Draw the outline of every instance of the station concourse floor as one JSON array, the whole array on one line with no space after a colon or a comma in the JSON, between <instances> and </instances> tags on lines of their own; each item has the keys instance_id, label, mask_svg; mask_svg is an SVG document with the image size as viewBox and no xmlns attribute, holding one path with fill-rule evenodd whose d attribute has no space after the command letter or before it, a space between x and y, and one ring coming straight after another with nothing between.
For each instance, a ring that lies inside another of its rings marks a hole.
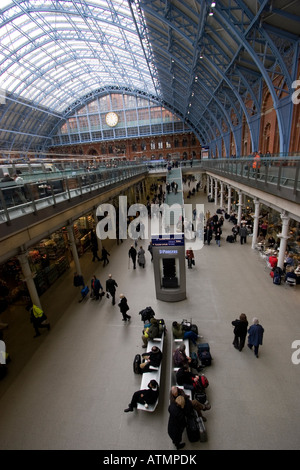
<instances>
[{"instance_id":1,"label":"station concourse floor","mask_svg":"<svg viewBox=\"0 0 300 470\"><path fill-rule=\"evenodd\" d=\"M184 432L185 451L224 450L298 450L300 446L300 365L292 363L292 343L300 338L300 286L274 285L257 250L252 250L249 236L246 245L226 243L226 236L231 232L232 224L225 220L220 248L214 240L196 253L196 266L186 270L187 282L187 299L173 304L156 300L152 262L147 250L148 240L139 241L146 251L146 267L134 269L128 263L128 251L132 242L130 239L110 247L110 263L104 269L101 262L92 262L92 254L88 251L80 260L87 284L95 272L103 286L110 272L118 284L115 306L105 297L99 302L88 299L79 304L80 292L73 285L74 268L67 271L40 299L51 324L51 331L41 330L42 335L34 339L34 331L24 307L1 314L1 321L8 321L9 327L3 334L12 360L7 377L0 383L0 450L138 450L175 451L167 432L170 379L171 346L170 337L171 325L174 320L191 319L198 327L203 341L210 344L214 363L203 371L210 382L207 391L212 410L205 412L208 440L204 443L190 443ZM141 337L143 324L138 312L151 305L158 318L164 318L168 329L164 345L164 354L159 405L154 413L139 411L124 413L134 391L139 389L142 376L134 375L132 365L135 354L143 352ZM244 311L251 325L253 317L257 316L265 330L263 344L260 348L258 359L246 346L241 353L233 348L233 328L231 324ZM123 322L117 305L119 293L125 293L130 307L131 322ZM188 202L203 203L212 215L218 207L213 203L208 203L205 195L200 193Z\"/></svg>"}]
</instances>

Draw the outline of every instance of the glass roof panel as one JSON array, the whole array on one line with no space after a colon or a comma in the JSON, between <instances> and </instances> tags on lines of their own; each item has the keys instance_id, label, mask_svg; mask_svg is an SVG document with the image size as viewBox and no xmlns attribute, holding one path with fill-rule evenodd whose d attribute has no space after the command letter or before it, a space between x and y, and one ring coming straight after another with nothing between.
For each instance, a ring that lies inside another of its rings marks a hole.
<instances>
[{"instance_id":1,"label":"glass roof panel","mask_svg":"<svg viewBox=\"0 0 300 470\"><path fill-rule=\"evenodd\" d=\"M21 0L17 3L1 0L0 19L0 67L1 71L0 87L23 98L32 100L36 106L46 106L57 112L62 112L80 97L80 93L85 94L101 86L114 85L132 87L151 93L155 93L155 88L137 30L127 1L123 0L89 0L37 0L33 2Z\"/></svg>"}]
</instances>

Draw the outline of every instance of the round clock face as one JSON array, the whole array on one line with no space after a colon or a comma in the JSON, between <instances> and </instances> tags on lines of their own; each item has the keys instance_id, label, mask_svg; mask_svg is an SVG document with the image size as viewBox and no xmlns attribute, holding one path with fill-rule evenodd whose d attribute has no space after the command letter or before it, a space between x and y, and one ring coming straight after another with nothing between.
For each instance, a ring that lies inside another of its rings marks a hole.
<instances>
[{"instance_id":1,"label":"round clock face","mask_svg":"<svg viewBox=\"0 0 300 470\"><path fill-rule=\"evenodd\" d=\"M118 123L118 115L114 112L109 112L106 116L106 122L108 126L113 127L117 125Z\"/></svg>"}]
</instances>

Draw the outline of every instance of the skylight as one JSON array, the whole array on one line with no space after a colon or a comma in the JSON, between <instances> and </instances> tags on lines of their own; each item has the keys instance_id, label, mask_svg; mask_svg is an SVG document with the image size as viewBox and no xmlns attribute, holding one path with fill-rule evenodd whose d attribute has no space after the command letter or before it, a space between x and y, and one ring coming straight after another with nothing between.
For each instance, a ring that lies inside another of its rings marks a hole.
<instances>
[{"instance_id":1,"label":"skylight","mask_svg":"<svg viewBox=\"0 0 300 470\"><path fill-rule=\"evenodd\" d=\"M36 106L45 106L56 112L61 112L83 95L100 87L115 85L144 90L148 93L155 93L155 89L148 65L127 0L90 0L59 0L11 1L1 0L0 21L0 87L22 98L31 100Z\"/></svg>"}]
</instances>

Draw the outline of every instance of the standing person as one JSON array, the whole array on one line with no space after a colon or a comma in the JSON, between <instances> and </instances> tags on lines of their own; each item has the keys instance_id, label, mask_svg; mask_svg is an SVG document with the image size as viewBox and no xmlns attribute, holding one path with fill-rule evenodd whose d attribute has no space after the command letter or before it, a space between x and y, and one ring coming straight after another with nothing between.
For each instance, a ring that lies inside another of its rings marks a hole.
<instances>
[{"instance_id":1,"label":"standing person","mask_svg":"<svg viewBox=\"0 0 300 470\"><path fill-rule=\"evenodd\" d=\"M133 263L133 269L136 269L136 262L137 252L134 246L132 244L131 247L129 250L128 255L129 253L129 258L131 258Z\"/></svg>"},{"instance_id":2,"label":"standing person","mask_svg":"<svg viewBox=\"0 0 300 470\"><path fill-rule=\"evenodd\" d=\"M129 308L126 297L125 298L124 294L120 294L120 301L118 305L122 314L123 318L122 317L122 321L126 321L131 319L131 316L128 315L127 312L129 309Z\"/></svg>"},{"instance_id":3,"label":"standing person","mask_svg":"<svg viewBox=\"0 0 300 470\"><path fill-rule=\"evenodd\" d=\"M247 233L248 234L247 228L245 224L242 224L242 225L239 231L240 238L240 242L241 244L245 243L246 244Z\"/></svg>"},{"instance_id":4,"label":"standing person","mask_svg":"<svg viewBox=\"0 0 300 470\"><path fill-rule=\"evenodd\" d=\"M49 332L50 328L50 324L47 318L42 309L41 309L37 306L33 304L31 308L29 306L30 314L30 321L33 325L36 334L35 334L34 338L40 336L41 334L39 330L41 328L47 328Z\"/></svg>"},{"instance_id":5,"label":"standing person","mask_svg":"<svg viewBox=\"0 0 300 470\"><path fill-rule=\"evenodd\" d=\"M112 305L115 305L115 301L116 287L118 287L118 285L114 279L112 279L112 274L109 274L109 277L106 282L106 292L110 294L112 297Z\"/></svg>"},{"instance_id":6,"label":"standing person","mask_svg":"<svg viewBox=\"0 0 300 470\"><path fill-rule=\"evenodd\" d=\"M259 320L257 318L253 318L253 322L252 326L248 329L248 348L252 350L253 345L254 347L254 353L257 358L258 358L258 354L259 346L262 345L263 341L264 328L259 324Z\"/></svg>"},{"instance_id":7,"label":"standing person","mask_svg":"<svg viewBox=\"0 0 300 470\"><path fill-rule=\"evenodd\" d=\"M148 246L148 250L151 256L151 261L153 261L153 247L152 242L151 240Z\"/></svg>"},{"instance_id":8,"label":"standing person","mask_svg":"<svg viewBox=\"0 0 300 470\"><path fill-rule=\"evenodd\" d=\"M137 255L138 256L138 260L139 266L145 267L145 251L141 245Z\"/></svg>"},{"instance_id":9,"label":"standing person","mask_svg":"<svg viewBox=\"0 0 300 470\"><path fill-rule=\"evenodd\" d=\"M105 267L109 262L108 256L110 256L110 254L103 246L102 251L102 256L101 260L103 261L103 267Z\"/></svg>"},{"instance_id":10,"label":"standing person","mask_svg":"<svg viewBox=\"0 0 300 470\"><path fill-rule=\"evenodd\" d=\"M185 442L181 442L183 432L186 426L186 417L184 409L185 407L185 399L183 396L179 395L175 400L171 402L168 408L169 415L168 426L168 434L171 439L177 450L181 449L185 446Z\"/></svg>"},{"instance_id":11,"label":"standing person","mask_svg":"<svg viewBox=\"0 0 300 470\"><path fill-rule=\"evenodd\" d=\"M186 258L188 262L188 268L191 269L192 269L192 265L194 264L194 254L192 249L191 247L187 250L186 251Z\"/></svg>"},{"instance_id":12,"label":"standing person","mask_svg":"<svg viewBox=\"0 0 300 470\"><path fill-rule=\"evenodd\" d=\"M96 298L94 299L99 300L100 296L100 288L103 292L103 288L101 284L99 279L95 276L97 275L93 275L93 277L91 281L91 294Z\"/></svg>"},{"instance_id":13,"label":"standing person","mask_svg":"<svg viewBox=\"0 0 300 470\"><path fill-rule=\"evenodd\" d=\"M254 176L256 171L257 175L258 177L260 173L260 171L261 161L259 152L256 152L253 161L252 165L253 171Z\"/></svg>"},{"instance_id":14,"label":"standing person","mask_svg":"<svg viewBox=\"0 0 300 470\"><path fill-rule=\"evenodd\" d=\"M98 255L98 247L96 243L93 243L91 246L91 250L93 255L92 262L94 262L97 257L98 262L99 261L101 261L101 260Z\"/></svg>"},{"instance_id":15,"label":"standing person","mask_svg":"<svg viewBox=\"0 0 300 470\"><path fill-rule=\"evenodd\" d=\"M247 331L248 325L247 316L243 313L241 313L239 319L232 321L232 325L234 326L234 339L233 343L234 347L240 351L242 351L243 348L245 344L245 340L247 335Z\"/></svg>"},{"instance_id":16,"label":"standing person","mask_svg":"<svg viewBox=\"0 0 300 470\"><path fill-rule=\"evenodd\" d=\"M216 245L217 244L220 248L221 244L220 246L221 235L221 231L220 227L217 227L215 234Z\"/></svg>"}]
</instances>

